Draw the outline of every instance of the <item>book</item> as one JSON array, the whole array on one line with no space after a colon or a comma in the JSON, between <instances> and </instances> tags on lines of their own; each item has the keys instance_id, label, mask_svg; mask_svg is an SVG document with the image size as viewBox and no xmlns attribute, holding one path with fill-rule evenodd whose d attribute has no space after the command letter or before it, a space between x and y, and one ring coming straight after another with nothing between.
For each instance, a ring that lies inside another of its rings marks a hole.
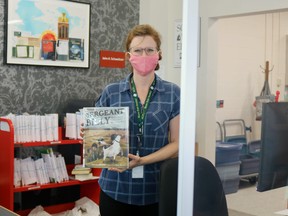
<instances>
[{"instance_id":1,"label":"book","mask_svg":"<svg viewBox=\"0 0 288 216\"><path fill-rule=\"evenodd\" d=\"M56 47L56 52L57 60L66 61L68 61L69 55L69 41L67 40L60 40L60 38L57 42Z\"/></svg>"},{"instance_id":2,"label":"book","mask_svg":"<svg viewBox=\"0 0 288 216\"><path fill-rule=\"evenodd\" d=\"M83 146L84 163L86 167L97 168L108 168L112 167L119 168L129 168L129 160L128 156L129 148L129 107L83 107L83 115L84 133L83 140L84 148Z\"/></svg>"},{"instance_id":3,"label":"book","mask_svg":"<svg viewBox=\"0 0 288 216\"><path fill-rule=\"evenodd\" d=\"M48 148L50 149L47 149L47 153L41 153L41 155L45 163L45 167L47 172L47 174L51 183L59 183L65 181L63 180L68 180L68 176L67 169L65 176L61 176L64 174L61 171L61 164L63 164L62 161L60 165L60 163L58 159L56 159L63 156L59 155L56 157L52 148Z\"/></svg>"},{"instance_id":4,"label":"book","mask_svg":"<svg viewBox=\"0 0 288 216\"><path fill-rule=\"evenodd\" d=\"M90 173L86 174L76 174L75 177L76 180L82 181L95 179L99 179L99 176L93 176L93 173Z\"/></svg>"},{"instance_id":5,"label":"book","mask_svg":"<svg viewBox=\"0 0 288 216\"><path fill-rule=\"evenodd\" d=\"M74 168L71 172L71 174L75 175L80 174L87 174L91 173L91 169L83 170L74 170Z\"/></svg>"},{"instance_id":6,"label":"book","mask_svg":"<svg viewBox=\"0 0 288 216\"><path fill-rule=\"evenodd\" d=\"M90 174L91 172L91 168L87 167L85 167L82 165L76 165L72 171L71 170L71 174L75 175L80 174Z\"/></svg>"},{"instance_id":7,"label":"book","mask_svg":"<svg viewBox=\"0 0 288 216\"><path fill-rule=\"evenodd\" d=\"M83 61L84 59L84 39L76 38L69 38L69 59L72 60L79 60Z\"/></svg>"},{"instance_id":8,"label":"book","mask_svg":"<svg viewBox=\"0 0 288 216\"><path fill-rule=\"evenodd\" d=\"M41 59L46 60L56 60L56 41L54 40L50 40L42 39L42 48Z\"/></svg>"}]
</instances>

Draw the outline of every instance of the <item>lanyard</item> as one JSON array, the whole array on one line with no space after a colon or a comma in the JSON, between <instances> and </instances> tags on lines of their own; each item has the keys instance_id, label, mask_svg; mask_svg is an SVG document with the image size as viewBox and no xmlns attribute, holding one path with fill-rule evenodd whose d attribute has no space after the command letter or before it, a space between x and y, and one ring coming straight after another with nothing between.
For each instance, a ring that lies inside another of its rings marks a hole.
<instances>
[{"instance_id":1,"label":"lanyard","mask_svg":"<svg viewBox=\"0 0 288 216\"><path fill-rule=\"evenodd\" d=\"M140 106L136 88L133 78L131 80L131 85L133 96L134 102L136 107L138 124L138 135L137 133L138 145L137 154L139 154L140 149L142 145L143 129L144 120L151 98L152 94L156 84L156 80L155 77L149 89L148 93L146 97L145 102L142 108Z\"/></svg>"}]
</instances>

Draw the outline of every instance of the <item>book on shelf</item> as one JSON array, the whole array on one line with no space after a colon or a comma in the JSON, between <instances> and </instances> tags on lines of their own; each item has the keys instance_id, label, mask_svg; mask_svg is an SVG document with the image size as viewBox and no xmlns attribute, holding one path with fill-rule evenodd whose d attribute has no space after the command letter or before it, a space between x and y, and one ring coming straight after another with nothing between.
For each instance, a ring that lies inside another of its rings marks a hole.
<instances>
[{"instance_id":1,"label":"book on shelf","mask_svg":"<svg viewBox=\"0 0 288 216\"><path fill-rule=\"evenodd\" d=\"M99 179L99 176L93 176L93 173L88 173L90 174L76 174L75 177L76 180L82 181L95 179Z\"/></svg>"},{"instance_id":2,"label":"book on shelf","mask_svg":"<svg viewBox=\"0 0 288 216\"><path fill-rule=\"evenodd\" d=\"M90 174L91 172L91 168L87 167L85 167L82 165L76 165L72 171L71 170L71 174L75 175L80 174Z\"/></svg>"},{"instance_id":3,"label":"book on shelf","mask_svg":"<svg viewBox=\"0 0 288 216\"><path fill-rule=\"evenodd\" d=\"M37 115L25 113L21 115L14 114L10 113L2 118L10 119L12 121L14 128L14 140L16 143L21 142L33 142L58 141L59 139L58 128L59 130L58 119L58 114L54 113L42 115Z\"/></svg>"},{"instance_id":4,"label":"book on shelf","mask_svg":"<svg viewBox=\"0 0 288 216\"><path fill-rule=\"evenodd\" d=\"M41 157L35 159L30 156L22 159L20 158L14 158L14 186L16 187L34 184L38 184L57 183L69 180L69 178L64 158L61 154L55 155L52 148L49 148L42 152L41 153ZM28 152L31 153L31 151Z\"/></svg>"},{"instance_id":5,"label":"book on shelf","mask_svg":"<svg viewBox=\"0 0 288 216\"><path fill-rule=\"evenodd\" d=\"M65 122L65 136L70 139L82 139L81 135L80 137L80 132L82 121L82 117L81 112L78 112L74 113L66 113Z\"/></svg>"},{"instance_id":6,"label":"book on shelf","mask_svg":"<svg viewBox=\"0 0 288 216\"><path fill-rule=\"evenodd\" d=\"M69 180L69 178L66 166L65 165L65 161L62 155L60 154L56 156L54 153L52 148L48 148L50 149L47 149L47 153L41 153L41 155L45 163L45 167L47 171L48 176L51 183L58 183Z\"/></svg>"},{"instance_id":7,"label":"book on shelf","mask_svg":"<svg viewBox=\"0 0 288 216\"><path fill-rule=\"evenodd\" d=\"M119 168L127 168L129 165L129 160L128 156L129 148L129 107L83 107L83 115L84 133L83 140L84 148L83 146L84 163L85 167L98 168L108 168L112 167Z\"/></svg>"},{"instance_id":8,"label":"book on shelf","mask_svg":"<svg viewBox=\"0 0 288 216\"><path fill-rule=\"evenodd\" d=\"M32 184L37 183L37 176L35 167L33 159L31 157L27 157L27 158L21 160L20 167L22 180L22 184L24 185L28 185Z\"/></svg>"}]
</instances>

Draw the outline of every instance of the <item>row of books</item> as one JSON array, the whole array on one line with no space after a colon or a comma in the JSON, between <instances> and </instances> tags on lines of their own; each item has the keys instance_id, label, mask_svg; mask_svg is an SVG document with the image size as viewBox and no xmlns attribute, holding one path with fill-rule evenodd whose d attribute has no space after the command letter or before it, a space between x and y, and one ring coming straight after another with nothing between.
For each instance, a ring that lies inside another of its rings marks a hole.
<instances>
[{"instance_id":1,"label":"row of books","mask_svg":"<svg viewBox=\"0 0 288 216\"><path fill-rule=\"evenodd\" d=\"M37 184L58 183L69 180L68 172L67 171L65 162L64 157L60 154L56 156L51 148L49 148L46 153L41 154L42 158L35 160L30 157L24 159L20 159L14 158L14 187L20 186L24 186L26 185Z\"/></svg>"},{"instance_id":2,"label":"row of books","mask_svg":"<svg viewBox=\"0 0 288 216\"><path fill-rule=\"evenodd\" d=\"M16 143L19 142L36 142L55 141L59 140L58 127L59 127L58 118L58 114L56 113L51 113L53 114L39 115L31 115L27 114L21 115L10 114L6 116L2 117L8 119L12 121L14 128L14 140Z\"/></svg>"},{"instance_id":3,"label":"row of books","mask_svg":"<svg viewBox=\"0 0 288 216\"><path fill-rule=\"evenodd\" d=\"M68 60L76 61L74 60L80 61L84 61L84 39L80 38L67 38L67 32L62 27L59 32L60 35L65 35L65 39L53 40L49 39L49 40L42 38L41 40L37 38L31 37L21 37L21 34L14 37L16 44L12 49L12 56L16 58L30 58L38 60L40 59L47 60L51 60L70 61Z\"/></svg>"}]
</instances>

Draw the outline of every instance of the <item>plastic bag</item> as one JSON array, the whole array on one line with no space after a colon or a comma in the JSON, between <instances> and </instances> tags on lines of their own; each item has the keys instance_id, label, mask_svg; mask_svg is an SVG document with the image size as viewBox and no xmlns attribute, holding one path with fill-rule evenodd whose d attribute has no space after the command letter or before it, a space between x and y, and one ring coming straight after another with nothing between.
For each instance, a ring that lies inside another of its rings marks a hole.
<instances>
[{"instance_id":1,"label":"plastic bag","mask_svg":"<svg viewBox=\"0 0 288 216\"><path fill-rule=\"evenodd\" d=\"M36 206L29 214L28 216L51 216L51 214L47 213L42 206Z\"/></svg>"},{"instance_id":2,"label":"plastic bag","mask_svg":"<svg viewBox=\"0 0 288 216\"><path fill-rule=\"evenodd\" d=\"M81 211L83 216L100 216L99 206L94 202L88 198L86 197L84 197L75 202L75 207L76 209Z\"/></svg>"},{"instance_id":3,"label":"plastic bag","mask_svg":"<svg viewBox=\"0 0 288 216\"><path fill-rule=\"evenodd\" d=\"M38 206L33 209L29 214L28 216L100 216L99 206L94 202L90 199L86 197L83 197L75 202L75 207L71 210L69 210L62 212L54 214L50 214L44 210L45 209L41 206Z\"/></svg>"}]
</instances>

